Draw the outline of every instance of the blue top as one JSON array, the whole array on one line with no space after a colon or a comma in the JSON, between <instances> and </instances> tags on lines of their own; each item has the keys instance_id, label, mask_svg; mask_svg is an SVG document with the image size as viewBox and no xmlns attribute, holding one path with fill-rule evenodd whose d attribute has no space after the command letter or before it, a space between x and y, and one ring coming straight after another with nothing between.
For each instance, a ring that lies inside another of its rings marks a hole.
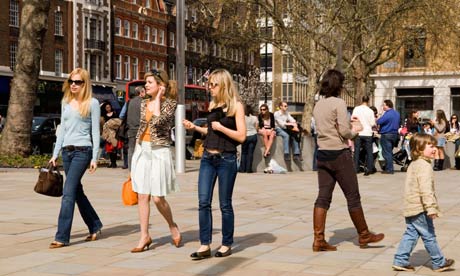
<instances>
[{"instance_id":1,"label":"blue top","mask_svg":"<svg viewBox=\"0 0 460 276\"><path fill-rule=\"evenodd\" d=\"M389 109L384 112L384 114L377 120L376 124L380 125L380 134L397 134L400 124L400 115L396 110L392 109Z\"/></svg>"},{"instance_id":2,"label":"blue top","mask_svg":"<svg viewBox=\"0 0 460 276\"><path fill-rule=\"evenodd\" d=\"M128 101L126 101L123 106L120 112L119 117L121 119L125 119L127 110L127 105Z\"/></svg>"},{"instance_id":3,"label":"blue top","mask_svg":"<svg viewBox=\"0 0 460 276\"><path fill-rule=\"evenodd\" d=\"M88 146L92 147L93 154L92 155L92 161L96 161L98 155L100 139L100 109L98 100L92 97L90 105L90 115L84 118L80 115L79 111L70 106L68 103L62 102L61 111L61 125L59 130L57 133L57 138L52 157L57 158L62 147L71 145L76 146Z\"/></svg>"}]
</instances>

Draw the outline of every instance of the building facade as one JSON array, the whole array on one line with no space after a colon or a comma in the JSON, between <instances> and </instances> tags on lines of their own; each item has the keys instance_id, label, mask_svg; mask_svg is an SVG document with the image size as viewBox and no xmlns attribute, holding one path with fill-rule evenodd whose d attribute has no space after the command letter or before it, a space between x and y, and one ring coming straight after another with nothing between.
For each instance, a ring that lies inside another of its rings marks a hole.
<instances>
[{"instance_id":1,"label":"building facade","mask_svg":"<svg viewBox=\"0 0 460 276\"><path fill-rule=\"evenodd\" d=\"M397 110L401 113L401 117L405 118L410 111L414 110L419 111L422 120L433 119L437 109L443 110L448 118L453 114L460 114L460 62L457 53L458 49L441 53L435 53L433 49L428 48L429 44L432 43L421 31L421 35L411 44L402 49L398 57L393 60L387 62L378 68L376 73L371 76L375 84L374 99L374 105L380 110L385 99L391 99L394 103ZM452 45L457 45L454 41Z\"/></svg>"}]
</instances>

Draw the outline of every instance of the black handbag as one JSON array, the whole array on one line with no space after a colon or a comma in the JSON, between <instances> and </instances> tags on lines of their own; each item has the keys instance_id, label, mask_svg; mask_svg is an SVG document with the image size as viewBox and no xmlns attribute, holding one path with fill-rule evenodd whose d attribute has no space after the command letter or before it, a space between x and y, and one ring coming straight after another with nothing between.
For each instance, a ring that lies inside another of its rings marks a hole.
<instances>
[{"instance_id":1,"label":"black handbag","mask_svg":"<svg viewBox=\"0 0 460 276\"><path fill-rule=\"evenodd\" d=\"M45 168L39 168L39 175L38 180L34 188L34 191L40 194L54 197L58 197L62 196L63 192L63 175L59 172L58 168L49 163L49 165Z\"/></svg>"}]
</instances>

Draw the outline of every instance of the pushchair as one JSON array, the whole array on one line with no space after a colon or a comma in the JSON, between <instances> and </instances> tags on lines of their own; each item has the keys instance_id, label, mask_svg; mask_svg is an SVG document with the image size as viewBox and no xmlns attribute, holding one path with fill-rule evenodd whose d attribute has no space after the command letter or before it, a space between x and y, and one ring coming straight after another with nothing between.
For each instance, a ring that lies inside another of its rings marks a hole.
<instances>
[{"instance_id":1,"label":"pushchair","mask_svg":"<svg viewBox=\"0 0 460 276\"><path fill-rule=\"evenodd\" d=\"M411 161L410 154L409 141L412 135L410 132L403 137L401 142L401 146L398 151L394 153L392 157L394 165L395 164L401 166L400 170L403 172L406 172L409 165ZM384 169L385 171L385 161L383 158L383 156L379 156L379 164L383 171Z\"/></svg>"},{"instance_id":2,"label":"pushchair","mask_svg":"<svg viewBox=\"0 0 460 276\"><path fill-rule=\"evenodd\" d=\"M364 143L362 143L361 146L359 154L359 158L358 162L359 166L358 168L358 172L365 172L367 168L366 163L366 152L364 147ZM377 160L379 152L377 145L377 141L376 138L374 138L372 144L373 151L372 156L373 154L374 167L374 171L375 169L375 161Z\"/></svg>"}]
</instances>

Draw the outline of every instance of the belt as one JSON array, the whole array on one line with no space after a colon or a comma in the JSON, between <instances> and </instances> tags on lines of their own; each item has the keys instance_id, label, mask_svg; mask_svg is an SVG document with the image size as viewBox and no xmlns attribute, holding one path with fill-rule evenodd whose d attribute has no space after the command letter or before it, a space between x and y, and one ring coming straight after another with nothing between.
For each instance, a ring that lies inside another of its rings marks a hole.
<instances>
[{"instance_id":1,"label":"belt","mask_svg":"<svg viewBox=\"0 0 460 276\"><path fill-rule=\"evenodd\" d=\"M69 146L64 146L63 149L69 151L76 151L74 150L80 151L85 150L89 147L83 146L79 146L67 145Z\"/></svg>"}]
</instances>

